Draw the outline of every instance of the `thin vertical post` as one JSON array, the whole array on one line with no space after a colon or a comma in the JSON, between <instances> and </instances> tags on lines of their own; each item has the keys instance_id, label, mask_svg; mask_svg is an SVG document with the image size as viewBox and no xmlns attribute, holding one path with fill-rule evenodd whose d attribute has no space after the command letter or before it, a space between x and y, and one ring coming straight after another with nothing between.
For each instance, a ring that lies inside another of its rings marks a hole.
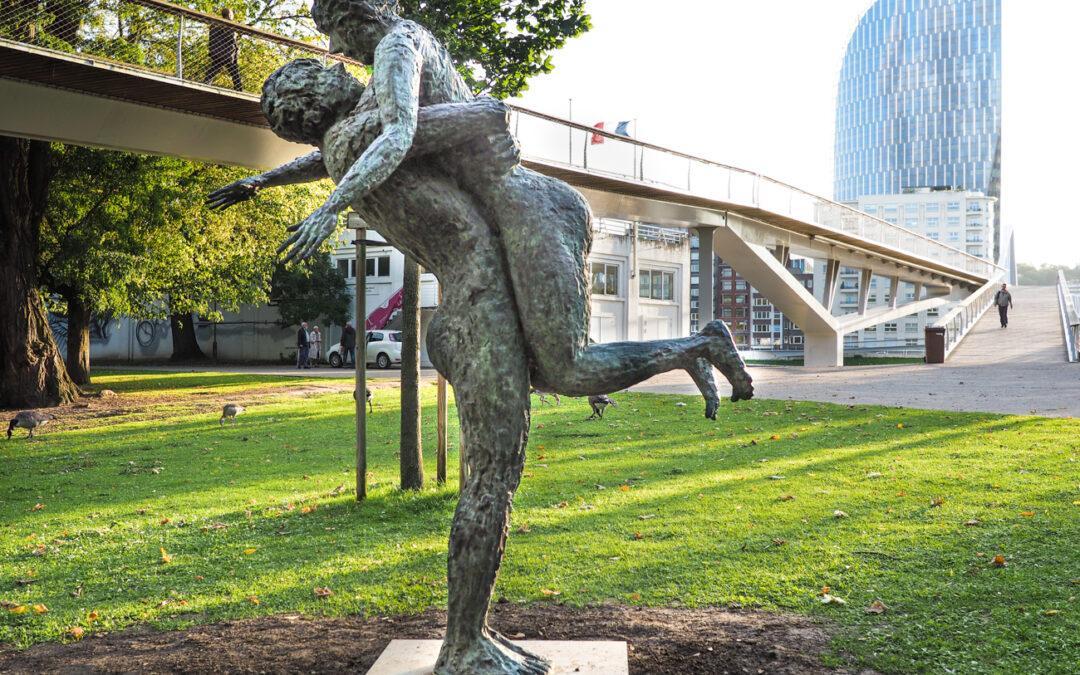
<instances>
[{"instance_id":1,"label":"thin vertical post","mask_svg":"<svg viewBox=\"0 0 1080 675\"><path fill-rule=\"evenodd\" d=\"M467 453L467 449L463 434L463 428L459 426L459 494L463 493L468 476ZM455 392L455 403L456 401L456 390Z\"/></svg>"},{"instance_id":2,"label":"thin vertical post","mask_svg":"<svg viewBox=\"0 0 1080 675\"><path fill-rule=\"evenodd\" d=\"M359 216L355 216L354 226L355 238L355 258L356 270L355 283L356 297L355 301L357 336L356 353L354 358L355 370L356 442L356 498L358 502L365 499L367 486L366 481L367 466L366 449L366 351L367 347L365 302L366 298L366 228ZM354 214L350 214L350 220L354 220Z\"/></svg>"},{"instance_id":3,"label":"thin vertical post","mask_svg":"<svg viewBox=\"0 0 1080 675\"><path fill-rule=\"evenodd\" d=\"M442 485L446 484L447 474L448 418L447 389L447 381L440 372L437 376L437 417L436 421L437 431L437 484ZM443 300L443 292L441 281L438 286L438 303L441 308Z\"/></svg>"},{"instance_id":4,"label":"thin vertical post","mask_svg":"<svg viewBox=\"0 0 1080 675\"><path fill-rule=\"evenodd\" d=\"M573 164L572 141L573 127L568 126L568 164L572 166ZM568 121L572 122L572 98L568 100Z\"/></svg>"},{"instance_id":5,"label":"thin vertical post","mask_svg":"<svg viewBox=\"0 0 1080 675\"><path fill-rule=\"evenodd\" d=\"M406 254L404 263L402 311L402 328L400 450L400 481L402 490L421 490L424 482L421 424L421 411L419 385L420 375L420 264L411 256Z\"/></svg>"},{"instance_id":6,"label":"thin vertical post","mask_svg":"<svg viewBox=\"0 0 1080 675\"><path fill-rule=\"evenodd\" d=\"M176 74L178 78L183 78L183 53L182 42L184 27L184 17L182 14L178 16L178 26L176 50Z\"/></svg>"}]
</instances>

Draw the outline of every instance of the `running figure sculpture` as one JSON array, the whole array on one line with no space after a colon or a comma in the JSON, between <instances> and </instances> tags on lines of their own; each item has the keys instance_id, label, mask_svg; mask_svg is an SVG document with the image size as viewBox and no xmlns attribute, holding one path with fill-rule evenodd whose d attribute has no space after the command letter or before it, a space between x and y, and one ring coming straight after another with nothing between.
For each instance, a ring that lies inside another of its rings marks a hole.
<instances>
[{"instance_id":1,"label":"running figure sculpture","mask_svg":"<svg viewBox=\"0 0 1080 675\"><path fill-rule=\"evenodd\" d=\"M675 340L588 345L589 290L585 264L591 242L591 214L582 197L568 185L520 167L505 105L470 94L444 48L422 27L397 16L391 3L360 0L316 0L311 13L336 49L373 66L372 82L366 88L339 66L328 68L307 58L282 66L264 84L262 105L273 131L284 138L315 145L319 150L271 172L235 183L211 194L210 204L223 208L252 196L258 189L331 177L338 185L326 203L294 230L282 249L291 246L290 257L309 256L337 227L339 213L350 206L395 247L413 256L439 279L445 297L428 330L428 351L433 364L454 385L464 443L468 449L469 474L452 525L448 565L448 628L436 668L437 673L546 673L549 665L492 631L486 624L487 610L506 541L511 501L520 481L529 426L530 386L573 397L614 392L667 370L688 370L706 398L706 416L714 418L719 400L711 369L715 365L733 385L733 401L753 396L751 380L723 322L711 322L699 335Z\"/></svg>"}]
</instances>

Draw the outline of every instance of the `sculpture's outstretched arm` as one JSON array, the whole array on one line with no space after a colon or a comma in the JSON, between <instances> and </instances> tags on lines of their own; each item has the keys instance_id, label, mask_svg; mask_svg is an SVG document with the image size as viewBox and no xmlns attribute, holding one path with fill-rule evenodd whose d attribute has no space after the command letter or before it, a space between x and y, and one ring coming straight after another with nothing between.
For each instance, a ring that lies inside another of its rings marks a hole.
<instances>
[{"instance_id":1,"label":"sculpture's outstretched arm","mask_svg":"<svg viewBox=\"0 0 1080 675\"><path fill-rule=\"evenodd\" d=\"M379 111L383 127L380 134L339 181L337 187L325 203L295 229L278 251L283 251L292 246L285 260L309 257L336 228L338 214L368 194L390 176L405 158L412 145L416 131L419 106L419 93L422 58L409 35L392 32L381 41L376 51L372 83L375 88Z\"/></svg>"},{"instance_id":2,"label":"sculpture's outstretched arm","mask_svg":"<svg viewBox=\"0 0 1080 675\"><path fill-rule=\"evenodd\" d=\"M205 201L209 207L215 209L224 209L237 203L253 198L258 191L265 188L317 181L329 177L320 151L316 150L268 172L240 180L210 193Z\"/></svg>"}]
</instances>

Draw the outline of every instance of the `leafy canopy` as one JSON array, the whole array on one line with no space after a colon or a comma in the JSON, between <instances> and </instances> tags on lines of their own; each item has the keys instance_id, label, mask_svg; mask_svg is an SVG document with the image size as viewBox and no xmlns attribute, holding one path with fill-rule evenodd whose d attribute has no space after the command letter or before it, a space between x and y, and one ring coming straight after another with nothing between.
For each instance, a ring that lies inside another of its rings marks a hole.
<instances>
[{"instance_id":1,"label":"leafy canopy","mask_svg":"<svg viewBox=\"0 0 1080 675\"><path fill-rule=\"evenodd\" d=\"M589 15L585 11L585 0L401 0L402 14L431 30L448 49L459 65L459 69L472 89L499 98L513 97L526 90L528 79L536 75L550 72L553 68L551 53L564 45L567 40L584 33L591 27Z\"/></svg>"}]
</instances>

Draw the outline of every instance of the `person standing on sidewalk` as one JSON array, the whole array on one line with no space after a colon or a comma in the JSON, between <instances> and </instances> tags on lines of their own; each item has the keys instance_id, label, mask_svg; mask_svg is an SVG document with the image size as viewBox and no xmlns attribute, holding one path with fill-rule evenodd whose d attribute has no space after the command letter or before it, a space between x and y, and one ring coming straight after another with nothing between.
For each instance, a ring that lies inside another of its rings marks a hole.
<instances>
[{"instance_id":1,"label":"person standing on sidewalk","mask_svg":"<svg viewBox=\"0 0 1080 675\"><path fill-rule=\"evenodd\" d=\"M999 311L1000 322L1003 329L1008 326L1008 310L1013 307L1013 303L1011 294L1007 289L1007 284L1003 283L1000 290L996 292L994 301Z\"/></svg>"},{"instance_id":2,"label":"person standing on sidewalk","mask_svg":"<svg viewBox=\"0 0 1080 675\"><path fill-rule=\"evenodd\" d=\"M302 322L297 334L297 369L304 369L309 368L308 363L308 356L310 344L308 336L308 323Z\"/></svg>"},{"instance_id":3,"label":"person standing on sidewalk","mask_svg":"<svg viewBox=\"0 0 1080 675\"><path fill-rule=\"evenodd\" d=\"M348 366L351 358L354 366L355 364L356 331L351 322L347 322L343 330L340 344L341 344L343 355L342 366Z\"/></svg>"},{"instance_id":4,"label":"person standing on sidewalk","mask_svg":"<svg viewBox=\"0 0 1080 675\"><path fill-rule=\"evenodd\" d=\"M311 344L309 353L312 367L317 367L320 362L321 358L323 340L320 326L316 325L313 327L310 339Z\"/></svg>"}]
</instances>

